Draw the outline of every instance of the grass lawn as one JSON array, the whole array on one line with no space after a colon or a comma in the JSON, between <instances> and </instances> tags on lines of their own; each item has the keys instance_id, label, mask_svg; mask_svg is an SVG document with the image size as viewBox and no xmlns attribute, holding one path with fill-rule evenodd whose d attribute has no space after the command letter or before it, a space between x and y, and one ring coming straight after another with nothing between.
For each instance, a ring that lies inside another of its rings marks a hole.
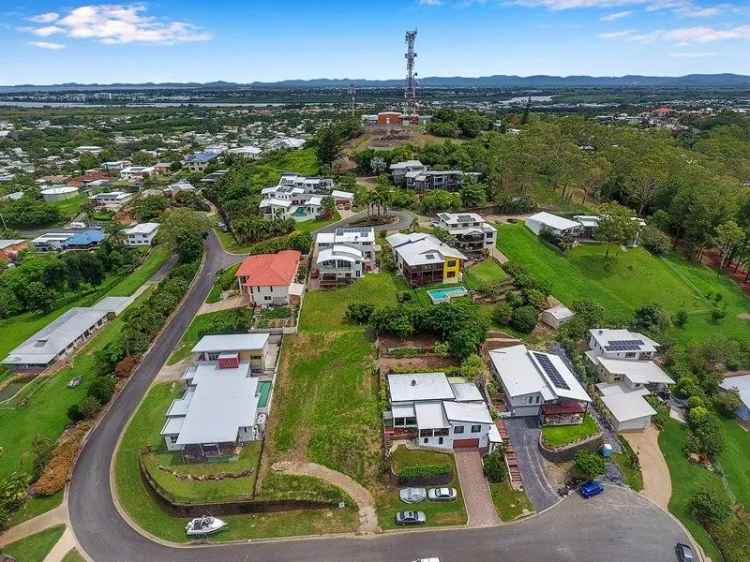
<instances>
[{"instance_id":1,"label":"grass lawn","mask_svg":"<svg viewBox=\"0 0 750 562\"><path fill-rule=\"evenodd\" d=\"M149 472L157 483L176 501L184 503L198 503L227 500L252 498L261 448L259 442L252 442L242 448L239 457L225 462L195 463L184 463L179 454L169 452L163 449L147 455L145 462ZM163 466L180 473L195 476L217 474L223 472L238 472L246 470L253 470L250 475L240 478L228 478L221 480L182 480L158 467Z\"/></svg>"},{"instance_id":2,"label":"grass lawn","mask_svg":"<svg viewBox=\"0 0 750 562\"><path fill-rule=\"evenodd\" d=\"M172 365L190 356L191 350L197 343L200 338L200 333L205 330L215 322L229 321L240 316L251 314L250 308L242 307L243 308L228 309L200 315L195 317L181 339L176 349L169 358L167 364Z\"/></svg>"},{"instance_id":3,"label":"grass lawn","mask_svg":"<svg viewBox=\"0 0 750 562\"><path fill-rule=\"evenodd\" d=\"M340 214L337 210L332 217L328 219L318 219L296 222L294 230L297 232L310 233L318 229L341 220Z\"/></svg>"},{"instance_id":4,"label":"grass lawn","mask_svg":"<svg viewBox=\"0 0 750 562\"><path fill-rule=\"evenodd\" d=\"M503 521L511 521L523 515L534 512L534 509L524 490L516 490L512 488L506 468L503 481L495 483L489 483L492 499L499 517Z\"/></svg>"},{"instance_id":5,"label":"grass lawn","mask_svg":"<svg viewBox=\"0 0 750 562\"><path fill-rule=\"evenodd\" d=\"M560 447L586 439L600 432L598 425L594 418L587 413L582 424L573 425L553 426L544 426L542 429L543 441L546 446L554 448Z\"/></svg>"},{"instance_id":6,"label":"grass lawn","mask_svg":"<svg viewBox=\"0 0 750 562\"><path fill-rule=\"evenodd\" d=\"M625 484L634 490L639 491L643 490L643 477L640 468L635 468L630 465L625 454L621 453L614 453L612 456L613 461L616 463L622 473Z\"/></svg>"},{"instance_id":7,"label":"grass lawn","mask_svg":"<svg viewBox=\"0 0 750 562\"><path fill-rule=\"evenodd\" d=\"M720 456L719 463L729 485L730 489L736 500L746 511L750 512L750 434L741 427L735 420L723 420L725 442L725 448Z\"/></svg>"},{"instance_id":8,"label":"grass lawn","mask_svg":"<svg viewBox=\"0 0 750 562\"><path fill-rule=\"evenodd\" d=\"M63 217L63 220L67 222L76 217L80 212L81 207L87 200L87 196L81 193L73 197L57 201L51 203L51 206L57 208Z\"/></svg>"},{"instance_id":9,"label":"grass lawn","mask_svg":"<svg viewBox=\"0 0 750 562\"><path fill-rule=\"evenodd\" d=\"M464 271L464 282L467 287L471 289L476 289L481 285L505 280L508 276L502 268L494 259L486 258L481 262L469 268Z\"/></svg>"},{"instance_id":10,"label":"grass lawn","mask_svg":"<svg viewBox=\"0 0 750 562\"><path fill-rule=\"evenodd\" d=\"M163 244L152 247L143 264L114 287L108 294L108 296L129 296L134 293L157 272L171 255L170 250L166 244Z\"/></svg>"},{"instance_id":11,"label":"grass lawn","mask_svg":"<svg viewBox=\"0 0 750 562\"><path fill-rule=\"evenodd\" d=\"M237 263L218 274L213 286L206 300L207 303L213 303L221 301L221 295L222 291L229 290L232 286L236 287L237 281L235 277L235 274L241 264Z\"/></svg>"},{"instance_id":12,"label":"grass lawn","mask_svg":"<svg viewBox=\"0 0 750 562\"><path fill-rule=\"evenodd\" d=\"M149 444L157 448L161 443L160 430L163 424L163 417L172 400L180 394L179 386L170 384L160 384L152 387L134 416L125 434L115 457L115 475L116 489L123 507L139 526L163 539L183 543L188 542L183 529L188 518L173 517L163 511L147 490L139 474L138 455L142 447ZM222 541L248 538L277 537L353 531L359 522L356 509L348 508L342 510L296 511L222 517L229 523L227 530L213 537L212 541Z\"/></svg>"},{"instance_id":13,"label":"grass lawn","mask_svg":"<svg viewBox=\"0 0 750 562\"><path fill-rule=\"evenodd\" d=\"M370 303L377 307L396 304L396 294L401 288L394 277L387 273L371 273L346 287L333 290L312 291L307 293L303 303L300 324L300 330L307 333L328 331L356 327L347 323L344 317L347 306L351 303Z\"/></svg>"},{"instance_id":14,"label":"grass lawn","mask_svg":"<svg viewBox=\"0 0 750 562\"><path fill-rule=\"evenodd\" d=\"M64 557L62 562L87 562L83 557L76 549L72 549Z\"/></svg>"},{"instance_id":15,"label":"grass lawn","mask_svg":"<svg viewBox=\"0 0 750 562\"><path fill-rule=\"evenodd\" d=\"M11 527L28 520L57 507L61 504L65 493L61 491L51 496L37 496L29 498L20 509L13 513L6 526Z\"/></svg>"},{"instance_id":16,"label":"grass lawn","mask_svg":"<svg viewBox=\"0 0 750 562\"><path fill-rule=\"evenodd\" d=\"M445 486L456 488L458 492L458 496L455 502L433 502L426 500L417 504L408 504L401 502L398 487L386 486L376 494L376 500L379 524L384 529L391 529L399 527L395 524L395 515L398 511L409 510L423 511L427 517L427 526L462 525L466 523L467 517L455 464L455 460L452 454L425 450L412 450L400 446L394 453L392 459L394 470L409 466L448 464L452 466L453 480Z\"/></svg>"},{"instance_id":17,"label":"grass lawn","mask_svg":"<svg viewBox=\"0 0 750 562\"><path fill-rule=\"evenodd\" d=\"M719 550L707 532L690 512L689 503L692 497L701 489L719 490L723 487L719 476L696 464L690 462L683 452L687 442L688 430L675 420L668 419L659 436L659 444L669 468L672 485L672 494L669 504L669 511L675 515L688 529L692 535L714 562L718 562L722 560Z\"/></svg>"},{"instance_id":18,"label":"grass lawn","mask_svg":"<svg viewBox=\"0 0 750 562\"><path fill-rule=\"evenodd\" d=\"M673 329L673 335L679 341L684 343L697 342L718 331L724 334L747 337L750 333L750 322L737 318L737 314L750 310L750 301L732 281L715 273L707 267L691 264L676 256L656 258L640 247L617 253L616 259L608 260L604 257L604 248L599 245L583 244L562 255L541 242L522 224L500 226L498 247L511 261L524 265L535 278L548 286L554 296L569 306L577 300L590 299L604 306L608 322L621 323L629 320L636 308L645 304L658 303L670 314L683 309L690 315L687 325L682 329ZM717 324L710 321L710 304L705 297L708 293L720 291L727 306L727 316Z\"/></svg>"},{"instance_id":19,"label":"grass lawn","mask_svg":"<svg viewBox=\"0 0 750 562\"><path fill-rule=\"evenodd\" d=\"M3 553L14 557L19 562L42 562L63 534L65 529L65 525L58 525L32 535L10 544L3 549Z\"/></svg>"},{"instance_id":20,"label":"grass lawn","mask_svg":"<svg viewBox=\"0 0 750 562\"><path fill-rule=\"evenodd\" d=\"M26 386L22 392L23 401L13 400L11 404L0 408L0 447L5 451L0 457L0 478L4 477L16 470L30 470L32 459L29 453L35 435L41 435L55 441L69 422L67 415L68 408L79 401L85 396L88 386L93 379L94 353L114 339L122 328L124 321L119 317L103 327L73 359L72 364L51 377L38 377ZM82 377L82 384L73 389L67 388L68 381L77 377ZM150 292L146 291L139 299L147 298Z\"/></svg>"}]
</instances>

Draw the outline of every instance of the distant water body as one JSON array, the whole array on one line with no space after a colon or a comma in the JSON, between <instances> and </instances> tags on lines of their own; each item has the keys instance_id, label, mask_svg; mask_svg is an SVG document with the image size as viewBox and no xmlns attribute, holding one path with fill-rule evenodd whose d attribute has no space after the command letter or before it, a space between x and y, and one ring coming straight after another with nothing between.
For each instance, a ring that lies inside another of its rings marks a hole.
<instances>
[{"instance_id":1,"label":"distant water body","mask_svg":"<svg viewBox=\"0 0 750 562\"><path fill-rule=\"evenodd\" d=\"M163 102L116 104L101 104L70 102L41 102L19 101L0 101L0 107L43 108L95 108L118 107L177 107L186 106L209 107L281 107L287 105L291 103L258 103L240 102L236 103L226 102ZM325 105L327 104L310 103L306 103L302 105Z\"/></svg>"}]
</instances>

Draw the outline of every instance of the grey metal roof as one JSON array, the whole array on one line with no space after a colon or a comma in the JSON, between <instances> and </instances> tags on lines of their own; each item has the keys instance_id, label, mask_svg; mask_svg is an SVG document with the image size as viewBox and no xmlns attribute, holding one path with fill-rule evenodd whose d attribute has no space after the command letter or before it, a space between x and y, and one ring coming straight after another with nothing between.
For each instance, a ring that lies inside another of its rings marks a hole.
<instances>
[{"instance_id":1,"label":"grey metal roof","mask_svg":"<svg viewBox=\"0 0 750 562\"><path fill-rule=\"evenodd\" d=\"M454 395L453 390L444 373L418 373L414 374L392 374L388 376L388 380L391 402L407 402L431 400L439 400L454 399Z\"/></svg>"},{"instance_id":2,"label":"grey metal roof","mask_svg":"<svg viewBox=\"0 0 750 562\"><path fill-rule=\"evenodd\" d=\"M451 421L475 423L492 424L492 419L487 406L483 403L445 401L443 404L446 418Z\"/></svg>"},{"instance_id":3,"label":"grey metal roof","mask_svg":"<svg viewBox=\"0 0 750 562\"><path fill-rule=\"evenodd\" d=\"M192 349L192 353L209 352L246 351L263 349L267 343L269 338L269 333L235 334L213 335L204 336Z\"/></svg>"}]
</instances>

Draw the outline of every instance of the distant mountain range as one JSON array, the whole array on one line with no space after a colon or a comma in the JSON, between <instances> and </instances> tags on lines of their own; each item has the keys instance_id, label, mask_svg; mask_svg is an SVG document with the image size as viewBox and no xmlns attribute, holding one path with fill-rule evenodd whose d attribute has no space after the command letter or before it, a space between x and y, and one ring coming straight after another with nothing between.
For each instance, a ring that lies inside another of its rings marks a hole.
<instances>
[{"instance_id":1,"label":"distant mountain range","mask_svg":"<svg viewBox=\"0 0 750 562\"><path fill-rule=\"evenodd\" d=\"M496 75L480 77L425 77L418 80L422 88L579 88L606 87L650 87L663 88L676 87L727 88L750 87L750 76L725 73L721 74L693 74L677 77L630 75L616 77L572 76L556 76L540 75L523 77L512 75ZM363 88L397 88L403 86L404 81L400 79L377 80L357 79L335 79L321 78L306 80L286 80L275 82L238 83L219 81L204 83L143 83L87 84L71 83L47 85L35 85L29 84L0 86L0 93L43 91L92 91L134 89L213 89L260 88L264 89L283 88L345 88L352 86Z\"/></svg>"}]
</instances>

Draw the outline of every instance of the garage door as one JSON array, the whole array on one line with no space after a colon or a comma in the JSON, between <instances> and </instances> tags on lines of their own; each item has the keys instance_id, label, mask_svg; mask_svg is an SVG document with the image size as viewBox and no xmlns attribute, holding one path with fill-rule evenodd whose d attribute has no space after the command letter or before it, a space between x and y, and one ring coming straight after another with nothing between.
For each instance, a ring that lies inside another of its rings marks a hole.
<instances>
[{"instance_id":1,"label":"garage door","mask_svg":"<svg viewBox=\"0 0 750 562\"><path fill-rule=\"evenodd\" d=\"M453 444L453 449L474 448L479 448L479 439L454 439Z\"/></svg>"}]
</instances>

